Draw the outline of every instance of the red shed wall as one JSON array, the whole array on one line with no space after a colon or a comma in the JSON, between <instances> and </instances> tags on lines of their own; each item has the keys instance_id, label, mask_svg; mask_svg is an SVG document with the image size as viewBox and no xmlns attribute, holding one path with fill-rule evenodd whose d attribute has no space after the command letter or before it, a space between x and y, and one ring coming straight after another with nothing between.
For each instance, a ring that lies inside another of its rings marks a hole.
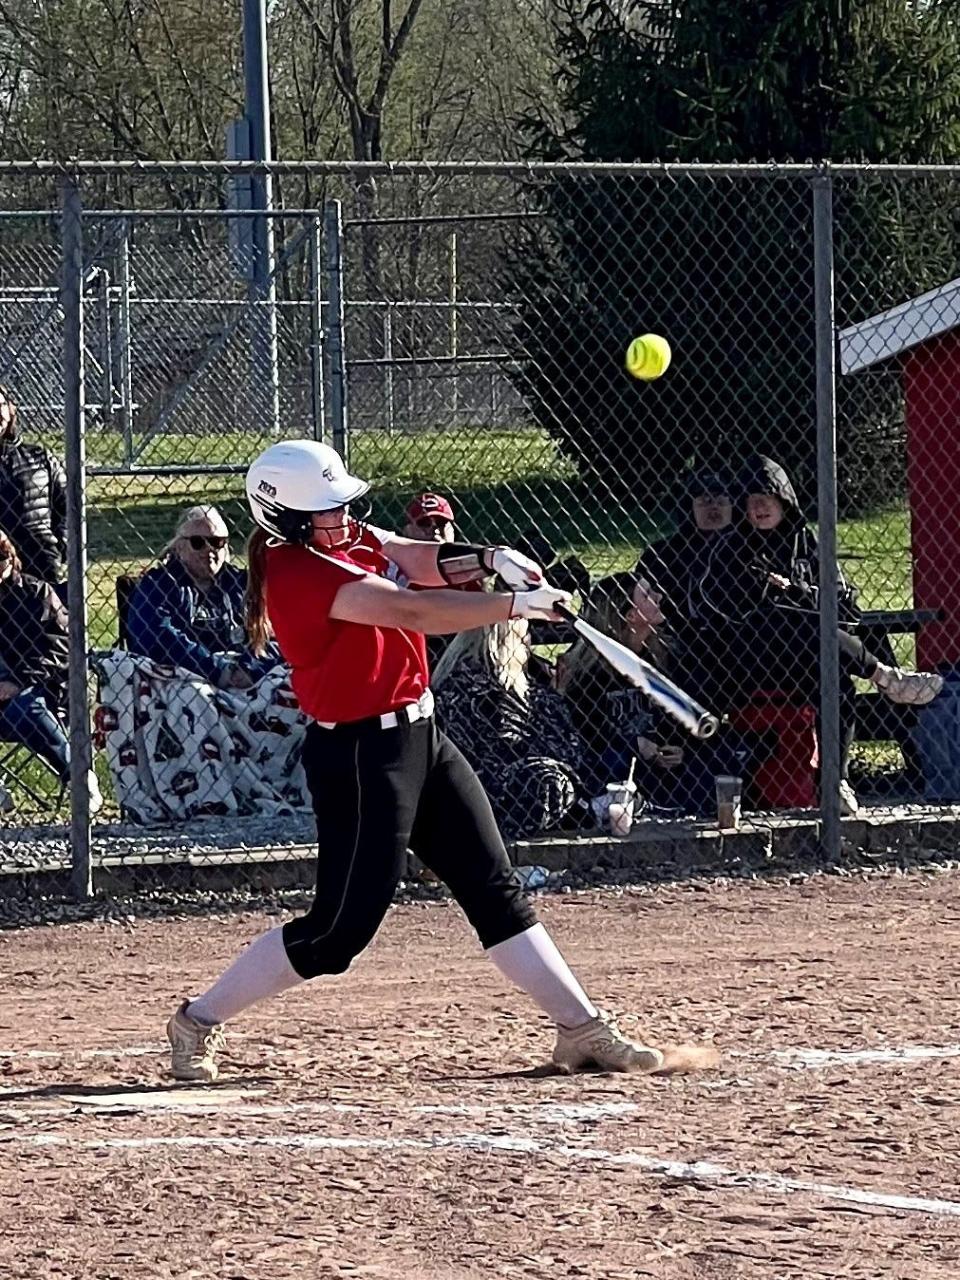
<instances>
[{"instance_id":1,"label":"red shed wall","mask_svg":"<svg viewBox=\"0 0 960 1280\"><path fill-rule=\"evenodd\" d=\"M944 621L924 627L918 636L918 663L923 670L960 665L960 331L924 343L905 356L904 375L906 407L908 480L912 536L914 599L916 608L938 608L944 610Z\"/></svg>"}]
</instances>

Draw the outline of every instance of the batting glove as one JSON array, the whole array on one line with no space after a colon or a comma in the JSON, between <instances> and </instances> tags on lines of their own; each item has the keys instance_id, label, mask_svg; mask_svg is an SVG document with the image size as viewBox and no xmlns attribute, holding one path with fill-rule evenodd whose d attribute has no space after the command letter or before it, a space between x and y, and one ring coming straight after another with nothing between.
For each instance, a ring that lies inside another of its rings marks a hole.
<instances>
[{"instance_id":1,"label":"batting glove","mask_svg":"<svg viewBox=\"0 0 960 1280\"><path fill-rule=\"evenodd\" d=\"M549 586L545 586L532 590L514 593L511 617L551 621L560 621L562 616L555 611L557 605L570 605L571 597L569 593Z\"/></svg>"},{"instance_id":2,"label":"batting glove","mask_svg":"<svg viewBox=\"0 0 960 1280\"><path fill-rule=\"evenodd\" d=\"M485 549L483 555L484 567L492 574L498 575L507 586L516 590L527 591L540 586L544 579L543 570L535 561L515 550L505 547L491 547Z\"/></svg>"}]
</instances>

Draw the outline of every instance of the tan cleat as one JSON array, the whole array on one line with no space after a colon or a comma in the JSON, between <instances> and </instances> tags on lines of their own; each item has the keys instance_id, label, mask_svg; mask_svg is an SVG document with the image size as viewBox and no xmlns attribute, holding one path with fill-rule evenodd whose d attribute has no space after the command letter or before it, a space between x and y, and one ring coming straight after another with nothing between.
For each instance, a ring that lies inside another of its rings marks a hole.
<instances>
[{"instance_id":1,"label":"tan cleat","mask_svg":"<svg viewBox=\"0 0 960 1280\"><path fill-rule=\"evenodd\" d=\"M907 671L880 665L874 677L875 682L883 693L894 703L921 706L927 705L935 699L943 689L944 677L936 673Z\"/></svg>"},{"instance_id":2,"label":"tan cleat","mask_svg":"<svg viewBox=\"0 0 960 1280\"><path fill-rule=\"evenodd\" d=\"M582 1025L574 1028L558 1026L558 1035L553 1054L553 1063L562 1072L568 1074L592 1068L604 1071L650 1073L660 1071L664 1066L664 1054L658 1049L638 1044L626 1038L609 1015L600 1010L597 1017Z\"/></svg>"},{"instance_id":3,"label":"tan cleat","mask_svg":"<svg viewBox=\"0 0 960 1280\"><path fill-rule=\"evenodd\" d=\"M211 1082L216 1080L219 1073L215 1059L217 1052L225 1047L225 1038L222 1024L207 1025L192 1018L187 1011L189 1002L185 1000L167 1023L167 1034L171 1047L171 1067L174 1078L183 1081Z\"/></svg>"}]
</instances>

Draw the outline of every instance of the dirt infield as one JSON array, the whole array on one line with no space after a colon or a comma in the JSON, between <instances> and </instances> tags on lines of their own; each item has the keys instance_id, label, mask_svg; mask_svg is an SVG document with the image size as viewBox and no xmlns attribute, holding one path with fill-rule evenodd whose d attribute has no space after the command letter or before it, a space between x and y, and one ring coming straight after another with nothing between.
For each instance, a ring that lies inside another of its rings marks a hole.
<instances>
[{"instance_id":1,"label":"dirt infield","mask_svg":"<svg viewBox=\"0 0 960 1280\"><path fill-rule=\"evenodd\" d=\"M162 1022L182 994L196 992L245 941L276 920L261 916L34 929L0 935L0 1276L109 1280L132 1277L249 1280L310 1276L471 1280L475 1277L655 1277L667 1280L955 1279L960 1272L960 876L953 874L584 893L543 899L541 913L597 998L656 1038L715 1037L724 1055L719 1069L696 1078L557 1077L542 1072L552 1042L546 1022L484 960L454 907L444 904L399 907L351 975L289 992L236 1024L222 1083L186 1089L163 1078Z\"/></svg>"}]
</instances>

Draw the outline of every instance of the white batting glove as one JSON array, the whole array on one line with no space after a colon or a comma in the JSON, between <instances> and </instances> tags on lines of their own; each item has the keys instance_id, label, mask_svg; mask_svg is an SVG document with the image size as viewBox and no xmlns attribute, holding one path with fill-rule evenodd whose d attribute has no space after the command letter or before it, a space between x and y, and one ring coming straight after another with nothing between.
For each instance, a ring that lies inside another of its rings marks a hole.
<instances>
[{"instance_id":1,"label":"white batting glove","mask_svg":"<svg viewBox=\"0 0 960 1280\"><path fill-rule=\"evenodd\" d=\"M493 547L485 549L483 557L484 564L488 571L499 576L507 586L515 590L528 591L541 585L544 579L543 570L535 561L515 550L505 547Z\"/></svg>"},{"instance_id":2,"label":"white batting glove","mask_svg":"<svg viewBox=\"0 0 960 1280\"><path fill-rule=\"evenodd\" d=\"M556 605L570 605L571 599L570 593L546 586L531 590L514 593L510 618L520 618L550 621L562 621L562 616L556 612Z\"/></svg>"}]
</instances>

